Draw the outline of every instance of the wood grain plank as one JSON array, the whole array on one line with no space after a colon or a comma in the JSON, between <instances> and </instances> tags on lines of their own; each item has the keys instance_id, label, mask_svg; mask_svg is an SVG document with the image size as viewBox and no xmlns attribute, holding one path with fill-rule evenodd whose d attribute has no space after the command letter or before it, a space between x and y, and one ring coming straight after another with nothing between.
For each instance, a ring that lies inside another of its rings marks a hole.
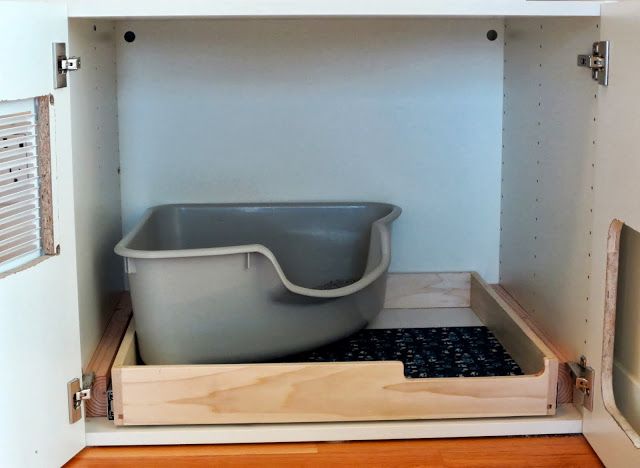
<instances>
[{"instance_id":1,"label":"wood grain plank","mask_svg":"<svg viewBox=\"0 0 640 468\"><path fill-rule=\"evenodd\" d=\"M455 273L396 273L388 275L387 284L385 309L393 309L432 308L459 307L469 307L469 286L470 276L468 272Z\"/></svg>"},{"instance_id":2,"label":"wood grain plank","mask_svg":"<svg viewBox=\"0 0 640 468\"><path fill-rule=\"evenodd\" d=\"M104 333L84 372L86 374L93 372L95 376L92 388L92 398L86 402L86 415L90 417L101 417L107 415L107 390L111 381L111 369L132 315L131 299L129 293L123 293L118 300L117 304Z\"/></svg>"},{"instance_id":3,"label":"wood grain plank","mask_svg":"<svg viewBox=\"0 0 640 468\"><path fill-rule=\"evenodd\" d=\"M276 466L280 467L295 466L315 467L338 466L413 467L509 467L524 466L547 467L602 467L601 462L582 436L549 437L510 437L397 441L379 441L332 443L243 444L206 446L118 447L91 447L85 449L65 466L73 468L122 467L129 466L146 467L169 466L175 467L216 466L234 466L253 467Z\"/></svg>"},{"instance_id":4,"label":"wood grain plank","mask_svg":"<svg viewBox=\"0 0 640 468\"><path fill-rule=\"evenodd\" d=\"M547 405L550 414L555 414L557 394L558 360L554 353L535 333L521 317L476 273L471 273L471 307L482 321L488 327L526 374L533 374L543 371L540 367L540 361L544 362L544 373L548 375Z\"/></svg>"},{"instance_id":5,"label":"wood grain plank","mask_svg":"<svg viewBox=\"0 0 640 468\"><path fill-rule=\"evenodd\" d=\"M505 348L527 374L533 374L540 371L544 357L556 358L555 356L537 336L531 331L527 325L495 291L482 280L476 273L471 276L471 307L485 325L490 329Z\"/></svg>"},{"instance_id":6,"label":"wood grain plank","mask_svg":"<svg viewBox=\"0 0 640 468\"><path fill-rule=\"evenodd\" d=\"M547 368L538 375L506 377L405 379L401 362L371 362L280 364L135 366L134 324L132 320L112 369L116 425L203 424L350 421L382 420L434 419L548 414L548 385L551 371Z\"/></svg>"},{"instance_id":7,"label":"wood grain plank","mask_svg":"<svg viewBox=\"0 0 640 468\"><path fill-rule=\"evenodd\" d=\"M533 318L528 313L507 290L500 285L492 285L497 294L509 305L546 345L555 355L559 360L558 369L557 398L556 398L557 404L571 403L573 400L573 393L574 385L568 364L570 358L562 354L560 350L552 341L538 326Z\"/></svg>"},{"instance_id":8,"label":"wood grain plank","mask_svg":"<svg viewBox=\"0 0 640 468\"><path fill-rule=\"evenodd\" d=\"M121 368L122 413L117 413L115 422L127 425L199 424L261 423L433 419L547 414L548 375L530 376L474 378L405 379L400 362L338 363L284 364L156 367L144 366Z\"/></svg>"}]
</instances>

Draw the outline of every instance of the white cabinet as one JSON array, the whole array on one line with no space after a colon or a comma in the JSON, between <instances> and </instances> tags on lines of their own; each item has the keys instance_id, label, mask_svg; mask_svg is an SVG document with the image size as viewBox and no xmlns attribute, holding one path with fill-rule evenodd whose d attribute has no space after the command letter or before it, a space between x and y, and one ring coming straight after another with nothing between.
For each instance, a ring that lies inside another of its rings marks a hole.
<instances>
[{"instance_id":1,"label":"white cabinet","mask_svg":"<svg viewBox=\"0 0 640 468\"><path fill-rule=\"evenodd\" d=\"M637 56L640 42L638 38L640 19L640 4L634 1L603 6L602 37L610 40L615 46L615 59L611 59L615 67L611 74L612 80L611 85L599 93L596 133L597 142L594 205L594 220L592 257L593 261L590 293L589 320L585 342L585 354L589 356L600 383L595 383L594 412L584 411L584 433L604 462L624 466L637 465L640 461L639 449L630 442L632 438L638 443L637 429L629 431L629 421L613 418L611 413L616 414L610 393L611 383L605 369L613 367L614 385L621 383L615 381L618 352L613 363L607 360L614 359L613 350L602 345L603 333L607 342L614 337L621 339L619 327L610 328L603 326L603 305L612 302L614 293L612 273L619 268L610 262L612 250L607 240L610 224L615 219L621 220L630 228L636 231L640 230L640 211L636 202L638 187L635 178L638 168L637 145L634 137L640 129L640 118L637 111L640 100L634 77L638 72L638 62L632 58ZM634 322L622 321L619 317L618 323L636 330L630 331L635 338L631 351L637 356L638 334ZM635 386L628 387L628 399L637 398L639 389L636 379ZM623 297L618 296L618 313L626 312ZM620 273L626 272L621 264ZM609 400L605 408L604 398ZM610 278L605 282L606 272Z\"/></svg>"},{"instance_id":2,"label":"white cabinet","mask_svg":"<svg viewBox=\"0 0 640 468\"><path fill-rule=\"evenodd\" d=\"M0 76L0 102L52 94L52 159L55 235L61 253L28 269L0 278L0 306L6 322L0 342L6 389L2 397L3 466L61 464L85 445L324 440L577 432L581 428L605 463L623 466L640 459L632 439L604 405L602 368L602 342L616 333L604 326L608 228L614 217L640 231L635 179L639 97L635 85L640 25L640 8L634 0L611 3L547 1L374 2L302 1L201 2L93 1L1 2L3 57L13 57ZM66 382L81 375L107 324L114 294L125 288L121 262L112 252L113 245L147 206L163 203L349 199L392 201L406 210L395 232L393 269L397 272L434 271L480 271L489 282L500 283L517 299L563 360L576 361L584 354L595 373L592 410L563 406L556 416L502 419L326 423L243 426L118 427L103 419L68 424ZM611 42L611 79L608 87L599 86L575 60L600 39ZM68 88L53 89L52 42L68 42L69 54L81 56L81 69L70 75Z\"/></svg>"},{"instance_id":3,"label":"white cabinet","mask_svg":"<svg viewBox=\"0 0 640 468\"><path fill-rule=\"evenodd\" d=\"M0 431L0 464L4 466L45 466L60 465L85 445L84 421L70 425L67 404L67 382L80 374L80 348L74 212L74 198L71 151L70 100L68 89L53 90L52 43L68 41L66 6L63 2L16 2L0 2L2 56L7 58L0 74L0 101L31 100L35 97L52 94L55 102L51 109L51 163L56 244L60 245L60 254L47 259L32 267L0 279L0 312L4 321L0 331L0 365L3 370L0 410L4 416Z\"/></svg>"},{"instance_id":4,"label":"white cabinet","mask_svg":"<svg viewBox=\"0 0 640 468\"><path fill-rule=\"evenodd\" d=\"M427 2L419 0L356 0L348 2L337 0L308 0L303 2L296 0L253 0L241 2L226 1L214 2L199 0L154 2L149 0L116 0L108 2L102 2L98 0L69 0L69 16L77 18L110 18L143 17L151 18L206 17L315 17L365 16L462 17L477 16L481 17L502 16L599 16L600 1L558 1L554 0L542 1L518 0L433 0Z\"/></svg>"}]
</instances>

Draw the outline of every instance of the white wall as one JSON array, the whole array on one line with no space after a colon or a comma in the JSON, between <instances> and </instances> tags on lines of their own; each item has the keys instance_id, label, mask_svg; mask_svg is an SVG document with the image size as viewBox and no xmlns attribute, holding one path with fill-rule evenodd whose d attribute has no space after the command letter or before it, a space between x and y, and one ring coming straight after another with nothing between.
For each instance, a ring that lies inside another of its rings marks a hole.
<instances>
[{"instance_id":1,"label":"white wall","mask_svg":"<svg viewBox=\"0 0 640 468\"><path fill-rule=\"evenodd\" d=\"M370 200L394 202L405 210L394 231L393 271L477 270L490 281L497 280L498 265L503 41L489 42L485 35L490 28L502 33L502 20L485 19L428 20L412 19L357 19L122 21L117 26L118 98L124 228L129 230L146 207L162 203L312 200ZM135 31L136 41L128 44L121 38L126 30Z\"/></svg>"}]
</instances>

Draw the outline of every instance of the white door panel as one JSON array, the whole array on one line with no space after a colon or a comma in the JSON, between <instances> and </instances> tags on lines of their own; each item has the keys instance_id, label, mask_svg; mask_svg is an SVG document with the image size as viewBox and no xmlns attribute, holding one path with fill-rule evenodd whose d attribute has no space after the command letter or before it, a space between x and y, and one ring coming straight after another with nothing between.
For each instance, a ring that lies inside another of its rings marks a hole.
<instances>
[{"instance_id":1,"label":"white door panel","mask_svg":"<svg viewBox=\"0 0 640 468\"><path fill-rule=\"evenodd\" d=\"M2 60L0 79L0 100L12 100L48 94L52 87L52 67L51 62L53 42L66 42L67 34L67 26L66 1L31 1L27 0L9 1L2 0L0 4L0 39L0 48Z\"/></svg>"},{"instance_id":2,"label":"white door panel","mask_svg":"<svg viewBox=\"0 0 640 468\"><path fill-rule=\"evenodd\" d=\"M640 146L637 139L640 134L640 90L638 78L640 74L640 1L629 0L602 6L601 39L611 41L611 68L610 83L608 87L599 89L598 96L597 153L592 257L593 262L588 332L585 348L585 353L596 372L593 413L584 409L584 432L587 438L606 465L623 467L640 466L640 449L635 448L630 439L603 405L601 371L602 367L603 325L607 236L609 225L614 218L618 218L635 230L640 230Z\"/></svg>"},{"instance_id":3,"label":"white door panel","mask_svg":"<svg viewBox=\"0 0 640 468\"><path fill-rule=\"evenodd\" d=\"M0 54L2 61L0 72L0 101L29 98L52 93L55 99L51 112L52 180L55 242L60 245L61 253L30 268L0 279L0 313L2 317L0 328L0 416L0 467L41 466L60 466L84 446L84 421L70 425L68 419L66 383L81 374L79 337L73 192L70 123L70 103L68 89L53 90L52 61L52 42L67 42L67 10L65 1L0 1Z\"/></svg>"}]
</instances>

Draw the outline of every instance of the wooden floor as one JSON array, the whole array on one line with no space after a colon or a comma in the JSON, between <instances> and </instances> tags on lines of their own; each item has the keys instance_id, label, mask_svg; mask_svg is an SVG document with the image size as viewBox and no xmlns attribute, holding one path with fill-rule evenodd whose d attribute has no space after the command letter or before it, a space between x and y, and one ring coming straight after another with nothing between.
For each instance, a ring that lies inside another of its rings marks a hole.
<instances>
[{"instance_id":1,"label":"wooden floor","mask_svg":"<svg viewBox=\"0 0 640 468\"><path fill-rule=\"evenodd\" d=\"M66 465L72 467L156 467L160 466L181 467L209 466L276 467L290 466L319 467L336 466L405 467L601 467L600 461L582 436L556 436L552 437L515 437L456 439L444 439L331 443L310 443L189 446L125 447L86 448Z\"/></svg>"}]
</instances>

